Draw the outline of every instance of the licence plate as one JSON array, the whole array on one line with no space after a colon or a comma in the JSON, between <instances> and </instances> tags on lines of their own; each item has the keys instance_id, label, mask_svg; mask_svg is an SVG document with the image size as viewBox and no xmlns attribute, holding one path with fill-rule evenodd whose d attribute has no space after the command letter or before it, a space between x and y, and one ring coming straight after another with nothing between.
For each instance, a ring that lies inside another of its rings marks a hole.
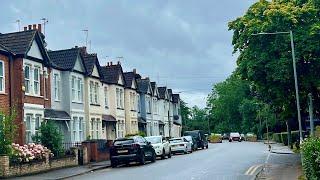
<instances>
[{"instance_id":1,"label":"licence plate","mask_svg":"<svg viewBox=\"0 0 320 180\"><path fill-rule=\"evenodd\" d=\"M121 153L127 153L129 151L127 150L119 150L116 152Z\"/></svg>"}]
</instances>

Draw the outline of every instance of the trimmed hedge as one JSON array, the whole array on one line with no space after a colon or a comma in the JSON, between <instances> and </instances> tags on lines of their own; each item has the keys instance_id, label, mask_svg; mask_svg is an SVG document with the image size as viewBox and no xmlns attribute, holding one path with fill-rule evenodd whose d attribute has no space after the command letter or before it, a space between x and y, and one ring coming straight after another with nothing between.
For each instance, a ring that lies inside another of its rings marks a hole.
<instances>
[{"instance_id":1,"label":"trimmed hedge","mask_svg":"<svg viewBox=\"0 0 320 180\"><path fill-rule=\"evenodd\" d=\"M211 134L209 138L209 142L212 143L221 143L222 142L222 138L221 135Z\"/></svg>"},{"instance_id":2,"label":"trimmed hedge","mask_svg":"<svg viewBox=\"0 0 320 180\"><path fill-rule=\"evenodd\" d=\"M305 176L308 178L306 179L320 179L320 138L307 138L302 144L301 149L303 161L302 163Z\"/></svg>"},{"instance_id":3,"label":"trimmed hedge","mask_svg":"<svg viewBox=\"0 0 320 180\"><path fill-rule=\"evenodd\" d=\"M279 143L282 143L287 146L288 144L288 138L287 140L288 133L286 132L282 132L280 133L273 133L272 140ZM291 143L293 143L299 141L299 131L291 131ZM303 133L304 134L305 134L304 130Z\"/></svg>"}]
</instances>

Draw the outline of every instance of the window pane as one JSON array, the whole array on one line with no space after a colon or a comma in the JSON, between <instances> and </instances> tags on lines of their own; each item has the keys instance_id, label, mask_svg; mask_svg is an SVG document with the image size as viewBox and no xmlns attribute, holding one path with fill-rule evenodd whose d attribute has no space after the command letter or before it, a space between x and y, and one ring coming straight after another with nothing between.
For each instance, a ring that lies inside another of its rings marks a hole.
<instances>
[{"instance_id":1,"label":"window pane","mask_svg":"<svg viewBox=\"0 0 320 180\"><path fill-rule=\"evenodd\" d=\"M4 73L4 67L3 62L0 62L0 76L3 77Z\"/></svg>"}]
</instances>

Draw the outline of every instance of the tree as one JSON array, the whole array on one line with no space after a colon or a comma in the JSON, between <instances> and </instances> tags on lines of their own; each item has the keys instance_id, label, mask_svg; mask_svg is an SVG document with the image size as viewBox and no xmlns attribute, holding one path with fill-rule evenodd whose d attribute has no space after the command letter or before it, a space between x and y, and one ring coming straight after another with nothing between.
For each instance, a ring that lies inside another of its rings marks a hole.
<instances>
[{"instance_id":1,"label":"tree","mask_svg":"<svg viewBox=\"0 0 320 180\"><path fill-rule=\"evenodd\" d=\"M296 49L297 69L301 103L302 114L307 115L306 111L307 107L307 95L310 91L315 97L315 103L319 106L319 91L316 90L319 85L318 71L320 67L320 47L319 43L320 33L320 2L317 0L275 0L271 1L261 0L249 8L245 15L229 23L229 30L233 30L233 40L234 52L240 52L237 62L237 73L243 79L249 81L253 91L255 92L257 98L270 106L270 107L282 121L297 117L295 95L290 40L289 36L285 34L256 36L252 36L252 34L262 32L279 32L292 30L294 34L294 40ZM320 112L318 108L317 112Z\"/></svg>"},{"instance_id":2,"label":"tree","mask_svg":"<svg viewBox=\"0 0 320 180\"><path fill-rule=\"evenodd\" d=\"M188 123L190 120L190 116L191 114L190 109L187 105L187 103L181 100L180 103L181 115L182 119L182 123L183 127L182 125L183 130L181 131L186 131L184 130L188 129Z\"/></svg>"},{"instance_id":3,"label":"tree","mask_svg":"<svg viewBox=\"0 0 320 180\"><path fill-rule=\"evenodd\" d=\"M16 112L14 108L13 107L9 113L0 112L0 155L11 155L12 151L12 150L11 146L15 139L17 130L17 126L14 121L15 121L16 116Z\"/></svg>"},{"instance_id":4,"label":"tree","mask_svg":"<svg viewBox=\"0 0 320 180\"><path fill-rule=\"evenodd\" d=\"M44 146L51 150L56 156L58 156L62 155L63 151L63 145L62 147L63 137L62 139L63 136L59 131L58 127L51 121L49 120L50 121L43 122L40 127L39 132L39 133L34 136L33 135L33 140L38 143L40 143Z\"/></svg>"}]
</instances>

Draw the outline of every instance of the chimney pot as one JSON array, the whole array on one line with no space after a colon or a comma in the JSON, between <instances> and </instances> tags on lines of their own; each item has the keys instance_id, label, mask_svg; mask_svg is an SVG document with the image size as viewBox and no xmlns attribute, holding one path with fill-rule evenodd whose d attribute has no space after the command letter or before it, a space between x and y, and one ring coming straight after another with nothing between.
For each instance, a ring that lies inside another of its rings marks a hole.
<instances>
[{"instance_id":1,"label":"chimney pot","mask_svg":"<svg viewBox=\"0 0 320 180\"><path fill-rule=\"evenodd\" d=\"M78 48L78 46L75 46L75 48Z\"/></svg>"},{"instance_id":2,"label":"chimney pot","mask_svg":"<svg viewBox=\"0 0 320 180\"><path fill-rule=\"evenodd\" d=\"M113 64L111 60L110 64L112 67Z\"/></svg>"},{"instance_id":3,"label":"chimney pot","mask_svg":"<svg viewBox=\"0 0 320 180\"><path fill-rule=\"evenodd\" d=\"M42 32L42 25L40 24L38 24L38 26L37 30L40 32Z\"/></svg>"},{"instance_id":4,"label":"chimney pot","mask_svg":"<svg viewBox=\"0 0 320 180\"><path fill-rule=\"evenodd\" d=\"M133 71L134 74L136 74L136 68L134 68Z\"/></svg>"},{"instance_id":5,"label":"chimney pot","mask_svg":"<svg viewBox=\"0 0 320 180\"><path fill-rule=\"evenodd\" d=\"M28 25L28 30L31 30L32 29L32 25Z\"/></svg>"},{"instance_id":6,"label":"chimney pot","mask_svg":"<svg viewBox=\"0 0 320 180\"><path fill-rule=\"evenodd\" d=\"M118 61L117 64L120 65L120 61Z\"/></svg>"},{"instance_id":7,"label":"chimney pot","mask_svg":"<svg viewBox=\"0 0 320 180\"><path fill-rule=\"evenodd\" d=\"M25 26L24 29L24 31L27 31L27 28L29 27Z\"/></svg>"},{"instance_id":8,"label":"chimney pot","mask_svg":"<svg viewBox=\"0 0 320 180\"><path fill-rule=\"evenodd\" d=\"M109 62L107 62L107 66L109 66Z\"/></svg>"},{"instance_id":9,"label":"chimney pot","mask_svg":"<svg viewBox=\"0 0 320 180\"><path fill-rule=\"evenodd\" d=\"M32 27L33 30L37 30L37 25L35 24L33 24L33 29Z\"/></svg>"}]
</instances>

